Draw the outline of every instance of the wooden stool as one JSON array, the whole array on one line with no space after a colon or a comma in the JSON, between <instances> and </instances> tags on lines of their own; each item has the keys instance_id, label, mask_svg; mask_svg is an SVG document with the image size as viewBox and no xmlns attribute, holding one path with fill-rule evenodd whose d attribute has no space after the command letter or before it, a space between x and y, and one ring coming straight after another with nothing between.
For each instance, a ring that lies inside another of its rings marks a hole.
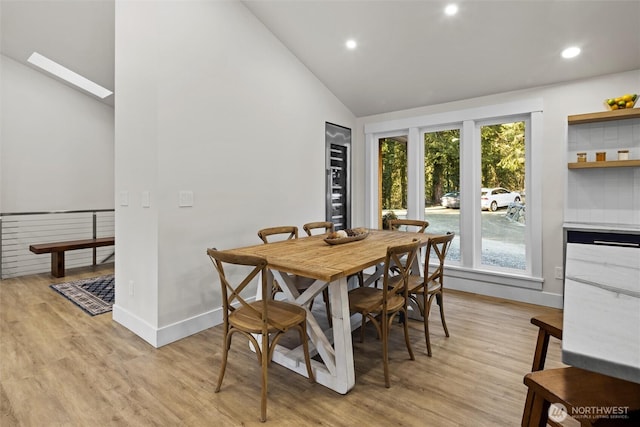
<instances>
[{"instance_id":1,"label":"wooden stool","mask_svg":"<svg viewBox=\"0 0 640 427\"><path fill-rule=\"evenodd\" d=\"M640 384L619 379L574 367L561 368L537 371L527 374L524 378L524 383L528 388L527 401L531 395L532 406L529 411L526 406L523 414L522 427L544 427L548 423L554 426L561 426L560 422L568 415L580 422L582 426L640 426ZM559 409L553 412L550 419L549 408L551 403L562 404L566 409L566 413Z\"/></svg>"},{"instance_id":2,"label":"wooden stool","mask_svg":"<svg viewBox=\"0 0 640 427\"><path fill-rule=\"evenodd\" d=\"M539 330L532 368L532 371L538 371L544 369L549 340L549 337L552 336L562 340L563 322L563 312L557 312L552 314L536 316L531 319L531 323L539 327Z\"/></svg>"},{"instance_id":3,"label":"wooden stool","mask_svg":"<svg viewBox=\"0 0 640 427\"><path fill-rule=\"evenodd\" d=\"M531 323L539 327L538 337L533 359L532 372L538 371L544 368L549 341L549 337L553 336L561 340L562 339L563 317L563 312L556 312L551 314L535 316L531 318ZM526 398L524 411L525 415L531 412L533 403L533 395L528 393Z\"/></svg>"}]
</instances>

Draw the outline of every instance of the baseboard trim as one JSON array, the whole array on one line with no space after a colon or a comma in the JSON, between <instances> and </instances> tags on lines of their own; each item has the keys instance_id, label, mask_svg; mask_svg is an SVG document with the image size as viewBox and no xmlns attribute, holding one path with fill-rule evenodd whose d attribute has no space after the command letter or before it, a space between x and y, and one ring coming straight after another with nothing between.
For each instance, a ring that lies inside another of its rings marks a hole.
<instances>
[{"instance_id":1,"label":"baseboard trim","mask_svg":"<svg viewBox=\"0 0 640 427\"><path fill-rule=\"evenodd\" d=\"M154 327L142 319L119 306L114 304L112 316L113 320L130 330L153 346L158 348L207 329L221 324L223 320L223 313L221 307L200 314L160 328ZM563 295L553 294L532 289L448 276L445 282L445 288L477 294L544 306L559 308L563 308Z\"/></svg>"},{"instance_id":2,"label":"baseboard trim","mask_svg":"<svg viewBox=\"0 0 640 427\"><path fill-rule=\"evenodd\" d=\"M157 332L157 347L160 347L191 335L195 334L222 323L223 319L223 311L221 307L184 320L159 328Z\"/></svg>"},{"instance_id":3,"label":"baseboard trim","mask_svg":"<svg viewBox=\"0 0 640 427\"><path fill-rule=\"evenodd\" d=\"M137 316L118 305L114 304L112 308L112 319L123 326L128 329L153 346L157 348L156 328Z\"/></svg>"},{"instance_id":4,"label":"baseboard trim","mask_svg":"<svg viewBox=\"0 0 640 427\"><path fill-rule=\"evenodd\" d=\"M537 290L487 282L467 280L453 277L447 277L445 281L445 288L483 295L507 299L509 300L556 308L563 308L563 296L558 294L554 294Z\"/></svg>"},{"instance_id":5,"label":"baseboard trim","mask_svg":"<svg viewBox=\"0 0 640 427\"><path fill-rule=\"evenodd\" d=\"M125 327L156 348L158 348L207 329L222 323L222 308L215 309L160 328L156 328L137 316L117 305L114 305L112 315L113 320Z\"/></svg>"}]
</instances>

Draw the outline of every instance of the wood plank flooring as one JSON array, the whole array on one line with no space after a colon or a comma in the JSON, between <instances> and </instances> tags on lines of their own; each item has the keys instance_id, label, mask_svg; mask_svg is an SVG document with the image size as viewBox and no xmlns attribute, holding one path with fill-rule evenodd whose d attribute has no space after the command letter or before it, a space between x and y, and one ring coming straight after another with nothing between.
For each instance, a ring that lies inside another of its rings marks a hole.
<instances>
[{"instance_id":1,"label":"wood plank flooring","mask_svg":"<svg viewBox=\"0 0 640 427\"><path fill-rule=\"evenodd\" d=\"M158 349L154 348L111 319L111 313L91 317L49 288L50 284L112 273L112 267L74 269L67 277L56 279L47 274L5 280L0 283L0 426L234 426L259 425L260 370L255 356L238 335L234 339L221 393L214 393L221 353L221 329L215 327ZM427 357L422 322L409 320L416 361L409 361L400 325L395 325L391 333L390 354L391 389L384 388L380 346L370 325L364 343L359 342L359 331L354 332L354 355L356 367L356 387L346 395L340 395L274 364L269 369L268 423L275 426L516 426L520 423L526 392L522 377L530 370L538 330L530 322L531 316L556 311L548 308L451 291L445 294L446 316L451 337L444 337L436 306L430 322L433 358ZM546 367L560 367L560 342L551 338Z\"/></svg>"}]
</instances>

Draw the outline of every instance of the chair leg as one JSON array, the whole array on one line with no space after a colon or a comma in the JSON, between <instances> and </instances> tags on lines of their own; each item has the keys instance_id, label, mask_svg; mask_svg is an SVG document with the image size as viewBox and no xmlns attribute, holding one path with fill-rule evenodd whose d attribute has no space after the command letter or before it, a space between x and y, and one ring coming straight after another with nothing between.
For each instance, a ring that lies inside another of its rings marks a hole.
<instances>
[{"instance_id":1,"label":"chair leg","mask_svg":"<svg viewBox=\"0 0 640 427\"><path fill-rule=\"evenodd\" d=\"M545 399L538 394L528 389L528 395L531 394L531 398L527 397L527 401L531 401L530 408L525 407L523 413L523 417L521 425L523 427L547 427L550 402Z\"/></svg>"},{"instance_id":2,"label":"chair leg","mask_svg":"<svg viewBox=\"0 0 640 427\"><path fill-rule=\"evenodd\" d=\"M267 392L269 356L269 339L268 334L262 334L261 369L261 411L260 422L266 422L267 402Z\"/></svg>"},{"instance_id":3,"label":"chair leg","mask_svg":"<svg viewBox=\"0 0 640 427\"><path fill-rule=\"evenodd\" d=\"M220 391L227 364L227 359L231 341L231 336L228 332L225 332L222 360L217 384L215 391L216 393Z\"/></svg>"},{"instance_id":4,"label":"chair leg","mask_svg":"<svg viewBox=\"0 0 640 427\"><path fill-rule=\"evenodd\" d=\"M423 316L425 336L427 351L427 355L432 358L432 351L430 341L430 335L428 321L430 312L431 298L429 298L425 292L424 297L424 303Z\"/></svg>"},{"instance_id":5,"label":"chair leg","mask_svg":"<svg viewBox=\"0 0 640 427\"><path fill-rule=\"evenodd\" d=\"M388 364L388 333L390 318L385 319L381 319L381 327L383 358L383 364L385 383L385 388L390 388L390 384Z\"/></svg>"},{"instance_id":6,"label":"chair leg","mask_svg":"<svg viewBox=\"0 0 640 427\"><path fill-rule=\"evenodd\" d=\"M405 320L403 323L404 327L405 340L406 344L410 357L411 360L415 360L414 356L410 342L409 335L408 323L406 320L406 307L404 312L401 311L400 314L404 314Z\"/></svg>"},{"instance_id":7,"label":"chair leg","mask_svg":"<svg viewBox=\"0 0 640 427\"><path fill-rule=\"evenodd\" d=\"M302 342L305 360L306 368L307 366L308 376L309 382L313 383L315 380L312 369L308 345L308 340L306 334L306 321L305 324L299 327L300 338Z\"/></svg>"},{"instance_id":8,"label":"chair leg","mask_svg":"<svg viewBox=\"0 0 640 427\"><path fill-rule=\"evenodd\" d=\"M535 350L533 363L532 366L532 372L544 369L545 362L549 341L550 335L542 328L540 328L538 334L537 342Z\"/></svg>"},{"instance_id":9,"label":"chair leg","mask_svg":"<svg viewBox=\"0 0 640 427\"><path fill-rule=\"evenodd\" d=\"M323 289L323 298L325 305L326 312L329 326L332 327L332 318L331 314L330 301L328 292L328 288Z\"/></svg>"},{"instance_id":10,"label":"chair leg","mask_svg":"<svg viewBox=\"0 0 640 427\"><path fill-rule=\"evenodd\" d=\"M440 312L441 321L445 332L446 337L450 337L449 332L446 324L444 312L443 301L443 293L441 292L437 294L436 295L436 299L439 306Z\"/></svg>"}]
</instances>

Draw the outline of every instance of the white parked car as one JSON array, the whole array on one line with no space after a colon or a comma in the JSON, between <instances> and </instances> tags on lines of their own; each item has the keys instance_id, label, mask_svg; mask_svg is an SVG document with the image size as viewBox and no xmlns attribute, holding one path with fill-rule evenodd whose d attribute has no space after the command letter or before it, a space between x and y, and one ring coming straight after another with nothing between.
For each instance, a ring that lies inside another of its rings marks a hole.
<instances>
[{"instance_id":1,"label":"white parked car","mask_svg":"<svg viewBox=\"0 0 640 427\"><path fill-rule=\"evenodd\" d=\"M521 197L520 193L511 191L504 188L497 187L499 188L481 188L481 209L495 211L499 208L508 206L511 203L517 203L521 201Z\"/></svg>"}]
</instances>

